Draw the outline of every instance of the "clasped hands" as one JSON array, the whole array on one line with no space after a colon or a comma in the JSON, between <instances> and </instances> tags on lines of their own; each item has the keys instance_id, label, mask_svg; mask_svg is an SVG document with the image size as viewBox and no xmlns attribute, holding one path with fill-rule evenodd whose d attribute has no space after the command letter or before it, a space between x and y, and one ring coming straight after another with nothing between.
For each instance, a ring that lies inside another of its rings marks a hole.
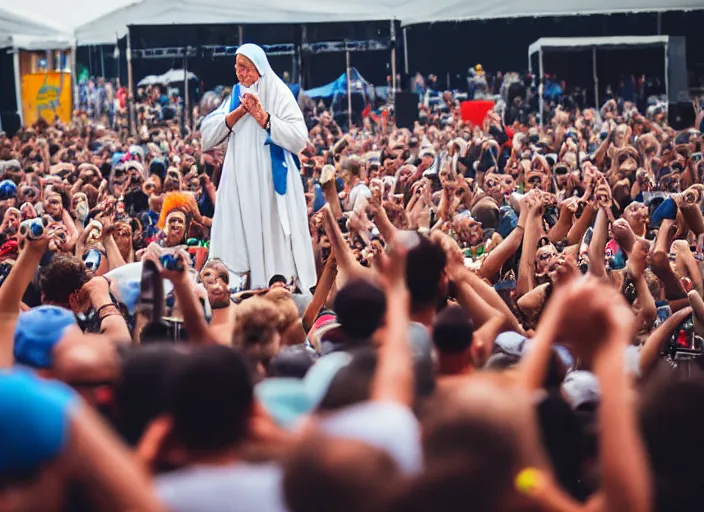
<instances>
[{"instance_id":1,"label":"clasped hands","mask_svg":"<svg viewBox=\"0 0 704 512\"><path fill-rule=\"evenodd\" d=\"M268 115L262 107L259 97L250 93L245 93L241 98L242 102L241 107L256 120L259 125L264 128L267 122Z\"/></svg>"}]
</instances>

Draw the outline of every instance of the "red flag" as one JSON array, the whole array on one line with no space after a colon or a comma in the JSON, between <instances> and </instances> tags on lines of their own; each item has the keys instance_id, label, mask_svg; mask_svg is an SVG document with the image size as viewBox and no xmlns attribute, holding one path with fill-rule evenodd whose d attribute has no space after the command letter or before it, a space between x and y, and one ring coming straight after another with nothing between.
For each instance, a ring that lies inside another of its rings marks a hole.
<instances>
[{"instance_id":1,"label":"red flag","mask_svg":"<svg viewBox=\"0 0 704 512\"><path fill-rule=\"evenodd\" d=\"M473 125L482 126L488 112L494 108L494 101L484 100L474 100L472 101L465 101L461 103L461 116L463 121L472 123Z\"/></svg>"}]
</instances>

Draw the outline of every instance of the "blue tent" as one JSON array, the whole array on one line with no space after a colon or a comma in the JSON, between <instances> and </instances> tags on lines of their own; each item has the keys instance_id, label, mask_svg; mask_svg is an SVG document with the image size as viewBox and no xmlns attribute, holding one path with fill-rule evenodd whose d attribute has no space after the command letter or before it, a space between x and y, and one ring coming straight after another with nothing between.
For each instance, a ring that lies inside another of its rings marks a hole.
<instances>
[{"instance_id":1,"label":"blue tent","mask_svg":"<svg viewBox=\"0 0 704 512\"><path fill-rule=\"evenodd\" d=\"M347 73L345 72L336 80L326 85L305 91L306 95L312 98L333 98L338 95L342 95L347 93ZM353 67L350 70L350 80L353 94L357 93L366 96L374 95L374 86L364 79L357 69Z\"/></svg>"}]
</instances>

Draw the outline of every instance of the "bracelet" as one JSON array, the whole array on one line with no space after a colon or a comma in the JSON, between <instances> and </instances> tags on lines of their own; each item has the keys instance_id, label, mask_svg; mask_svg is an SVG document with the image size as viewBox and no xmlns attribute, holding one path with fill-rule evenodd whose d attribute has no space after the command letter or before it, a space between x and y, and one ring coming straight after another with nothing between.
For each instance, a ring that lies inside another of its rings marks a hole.
<instances>
[{"instance_id":1,"label":"bracelet","mask_svg":"<svg viewBox=\"0 0 704 512\"><path fill-rule=\"evenodd\" d=\"M101 312L106 309L110 307L117 307L114 303L110 302L112 303L108 303L101 306L96 310L96 314L100 315Z\"/></svg>"}]
</instances>

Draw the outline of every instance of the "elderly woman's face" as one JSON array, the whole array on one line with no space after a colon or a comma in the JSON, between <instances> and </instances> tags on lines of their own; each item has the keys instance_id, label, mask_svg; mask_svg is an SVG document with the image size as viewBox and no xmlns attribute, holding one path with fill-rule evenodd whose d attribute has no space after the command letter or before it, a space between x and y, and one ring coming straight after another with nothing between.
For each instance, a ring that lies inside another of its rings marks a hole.
<instances>
[{"instance_id":1,"label":"elderly woman's face","mask_svg":"<svg viewBox=\"0 0 704 512\"><path fill-rule=\"evenodd\" d=\"M255 65L249 59L243 55L237 55L236 60L235 69L238 80L244 87L251 87L260 77Z\"/></svg>"}]
</instances>

